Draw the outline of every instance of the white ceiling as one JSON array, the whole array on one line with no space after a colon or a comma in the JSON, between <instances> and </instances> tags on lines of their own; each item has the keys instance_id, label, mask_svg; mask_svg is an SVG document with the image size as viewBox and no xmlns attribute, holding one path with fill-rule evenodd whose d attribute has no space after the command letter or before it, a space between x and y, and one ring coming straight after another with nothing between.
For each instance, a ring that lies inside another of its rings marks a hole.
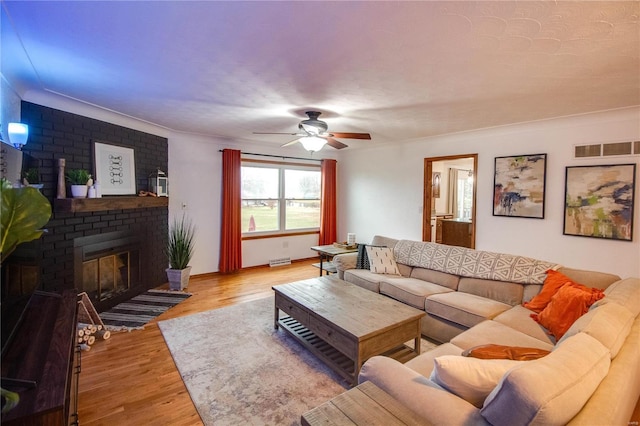
<instances>
[{"instance_id":1,"label":"white ceiling","mask_svg":"<svg viewBox=\"0 0 640 426\"><path fill-rule=\"evenodd\" d=\"M36 92L51 92L182 132L191 132L234 141L263 143L275 147L292 139L288 136L257 136L251 132L294 132L306 109L320 110L331 131L372 133L372 141L342 140L354 148L507 124L640 105L640 1L599 2L509 1L338 2L90 1L76 2L2 1L2 75L23 99Z\"/></svg>"}]
</instances>

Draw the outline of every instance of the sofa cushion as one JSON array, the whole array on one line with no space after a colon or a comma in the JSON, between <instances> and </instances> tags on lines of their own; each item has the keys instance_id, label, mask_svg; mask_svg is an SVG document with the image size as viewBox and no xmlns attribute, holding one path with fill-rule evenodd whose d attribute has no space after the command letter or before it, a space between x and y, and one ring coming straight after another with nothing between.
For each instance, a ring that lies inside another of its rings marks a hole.
<instances>
[{"instance_id":1,"label":"sofa cushion","mask_svg":"<svg viewBox=\"0 0 640 426\"><path fill-rule=\"evenodd\" d=\"M590 311L575 321L562 338L558 342L558 346L564 343L568 338L581 332L585 333L593 337L610 350L611 358L615 358L630 332L634 319L633 314L626 308L616 303L609 303Z\"/></svg>"},{"instance_id":2,"label":"sofa cushion","mask_svg":"<svg viewBox=\"0 0 640 426\"><path fill-rule=\"evenodd\" d=\"M506 345L526 347L532 347L550 350L554 347L552 344L537 339L498 322L492 320L485 321L462 333L451 339L451 343L465 350L477 346L490 343L502 345Z\"/></svg>"},{"instance_id":3,"label":"sofa cushion","mask_svg":"<svg viewBox=\"0 0 640 426\"><path fill-rule=\"evenodd\" d=\"M458 291L472 294L491 299L513 306L521 304L523 295L523 285L508 282L474 278L461 278L458 287Z\"/></svg>"},{"instance_id":4,"label":"sofa cushion","mask_svg":"<svg viewBox=\"0 0 640 426\"><path fill-rule=\"evenodd\" d=\"M590 306L598 300L604 297L602 290L589 288L572 282L568 282L558 290L544 310L538 314L532 314L532 318L548 329L551 334L558 340L562 337L573 323L580 317L588 312Z\"/></svg>"},{"instance_id":5,"label":"sofa cushion","mask_svg":"<svg viewBox=\"0 0 640 426\"><path fill-rule=\"evenodd\" d=\"M434 363L434 368L429 378L440 386L478 407L482 407L484 401L507 371L525 361L519 361L500 359L481 359L450 355L446 355L435 358Z\"/></svg>"},{"instance_id":6,"label":"sofa cushion","mask_svg":"<svg viewBox=\"0 0 640 426\"><path fill-rule=\"evenodd\" d=\"M494 300L458 291L432 295L427 298L425 304L425 311L431 314L467 327L471 327L487 319L490 319L512 307L511 306Z\"/></svg>"},{"instance_id":7,"label":"sofa cushion","mask_svg":"<svg viewBox=\"0 0 640 426\"><path fill-rule=\"evenodd\" d=\"M550 345L556 345L556 339L548 333L546 329L530 317L533 312L519 305L508 310L495 317L493 320L525 334L535 338Z\"/></svg>"},{"instance_id":8,"label":"sofa cushion","mask_svg":"<svg viewBox=\"0 0 640 426\"><path fill-rule=\"evenodd\" d=\"M414 267L412 271L410 276L414 278L440 285L449 288L453 290L457 290L460 279L461 278L457 275L450 274L443 272L418 267Z\"/></svg>"},{"instance_id":9,"label":"sofa cushion","mask_svg":"<svg viewBox=\"0 0 640 426\"><path fill-rule=\"evenodd\" d=\"M501 425L564 425L580 411L607 373L610 365L609 351L594 338L584 333L579 333L554 349L550 355L537 360L524 362L508 371L484 402L481 414L490 424Z\"/></svg>"},{"instance_id":10,"label":"sofa cushion","mask_svg":"<svg viewBox=\"0 0 640 426\"><path fill-rule=\"evenodd\" d=\"M426 377L429 377L434 367L434 358L445 355L461 355L462 349L450 343L444 343L437 346L433 349L427 351L418 356L415 357L405 363L404 365Z\"/></svg>"},{"instance_id":11,"label":"sofa cushion","mask_svg":"<svg viewBox=\"0 0 640 426\"><path fill-rule=\"evenodd\" d=\"M392 238L378 235L376 235L372 238L371 245L376 246L380 246L394 248L397 243L400 240Z\"/></svg>"},{"instance_id":12,"label":"sofa cushion","mask_svg":"<svg viewBox=\"0 0 640 426\"><path fill-rule=\"evenodd\" d=\"M366 246L367 255L369 260L370 268L371 272L382 274L396 275L400 275L393 253L392 249L385 247Z\"/></svg>"},{"instance_id":13,"label":"sofa cushion","mask_svg":"<svg viewBox=\"0 0 640 426\"><path fill-rule=\"evenodd\" d=\"M586 286L595 288L604 289L608 287L615 282L620 280L622 278L617 275L606 273L581 269L576 269L564 267L560 267L557 271L565 275L575 282L581 283Z\"/></svg>"},{"instance_id":14,"label":"sofa cushion","mask_svg":"<svg viewBox=\"0 0 640 426\"><path fill-rule=\"evenodd\" d=\"M411 278L402 278L384 277L380 283L380 293L400 301L421 310L425 310L425 301L426 297L439 293L452 292L453 290L442 286L417 279Z\"/></svg>"},{"instance_id":15,"label":"sofa cushion","mask_svg":"<svg viewBox=\"0 0 640 426\"><path fill-rule=\"evenodd\" d=\"M374 273L369 270L359 269L349 269L344 272L344 280L374 292L379 293L380 281L384 275Z\"/></svg>"},{"instance_id":16,"label":"sofa cushion","mask_svg":"<svg viewBox=\"0 0 640 426\"><path fill-rule=\"evenodd\" d=\"M594 308L605 303L614 302L627 308L636 317L640 312L640 278L626 278L626 279L618 281L608 287L604 291L605 297L597 303L593 305Z\"/></svg>"}]
</instances>

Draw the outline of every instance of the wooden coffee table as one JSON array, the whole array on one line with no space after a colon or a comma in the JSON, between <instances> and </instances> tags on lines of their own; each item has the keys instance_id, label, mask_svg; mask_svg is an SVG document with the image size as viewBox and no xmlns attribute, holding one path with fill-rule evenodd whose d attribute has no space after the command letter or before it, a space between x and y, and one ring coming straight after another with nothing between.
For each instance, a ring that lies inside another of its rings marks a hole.
<instances>
[{"instance_id":1,"label":"wooden coffee table","mask_svg":"<svg viewBox=\"0 0 640 426\"><path fill-rule=\"evenodd\" d=\"M420 319L424 316L425 312L331 276L325 276L287 284L274 286L275 298L274 328L281 327L289 333L339 374L355 386L361 366L370 357L383 354L406 360L420 353L421 327ZM408 347L403 343L414 339L414 349ZM280 317L280 310L289 316Z\"/></svg>"}]
</instances>

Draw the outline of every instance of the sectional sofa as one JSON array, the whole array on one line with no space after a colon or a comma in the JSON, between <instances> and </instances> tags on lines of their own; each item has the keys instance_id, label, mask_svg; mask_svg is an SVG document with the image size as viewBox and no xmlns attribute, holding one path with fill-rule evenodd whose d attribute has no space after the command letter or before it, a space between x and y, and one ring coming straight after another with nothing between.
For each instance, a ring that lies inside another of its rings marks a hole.
<instances>
[{"instance_id":1,"label":"sectional sofa","mask_svg":"<svg viewBox=\"0 0 640 426\"><path fill-rule=\"evenodd\" d=\"M358 381L372 381L425 419L425 423L454 425L587 424L627 424L640 394L640 278L621 279L617 275L567 268L554 263L520 256L482 251L431 243L375 236L370 246L391 247L399 275L377 273L365 268L356 268L359 259L356 253L335 256L334 262L340 278L426 311L422 326L423 336L442 344L404 364L385 357L372 357L362 367ZM522 305L538 296L550 271L558 271L556 275L591 288L601 289L598 300L558 338L531 317L534 312ZM548 355L529 361L497 359L486 360L461 355L466 351L489 344L549 351Z\"/></svg>"}]
</instances>

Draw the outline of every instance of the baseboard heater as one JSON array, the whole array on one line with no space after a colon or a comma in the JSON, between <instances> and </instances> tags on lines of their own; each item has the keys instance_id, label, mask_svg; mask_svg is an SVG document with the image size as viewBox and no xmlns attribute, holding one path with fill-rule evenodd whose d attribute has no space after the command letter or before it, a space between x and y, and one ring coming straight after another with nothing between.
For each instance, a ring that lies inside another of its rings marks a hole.
<instances>
[{"instance_id":1,"label":"baseboard heater","mask_svg":"<svg viewBox=\"0 0 640 426\"><path fill-rule=\"evenodd\" d=\"M273 259L269 260L269 266L272 267L286 265L290 265L291 263L291 258L289 257L285 257L281 258Z\"/></svg>"}]
</instances>

